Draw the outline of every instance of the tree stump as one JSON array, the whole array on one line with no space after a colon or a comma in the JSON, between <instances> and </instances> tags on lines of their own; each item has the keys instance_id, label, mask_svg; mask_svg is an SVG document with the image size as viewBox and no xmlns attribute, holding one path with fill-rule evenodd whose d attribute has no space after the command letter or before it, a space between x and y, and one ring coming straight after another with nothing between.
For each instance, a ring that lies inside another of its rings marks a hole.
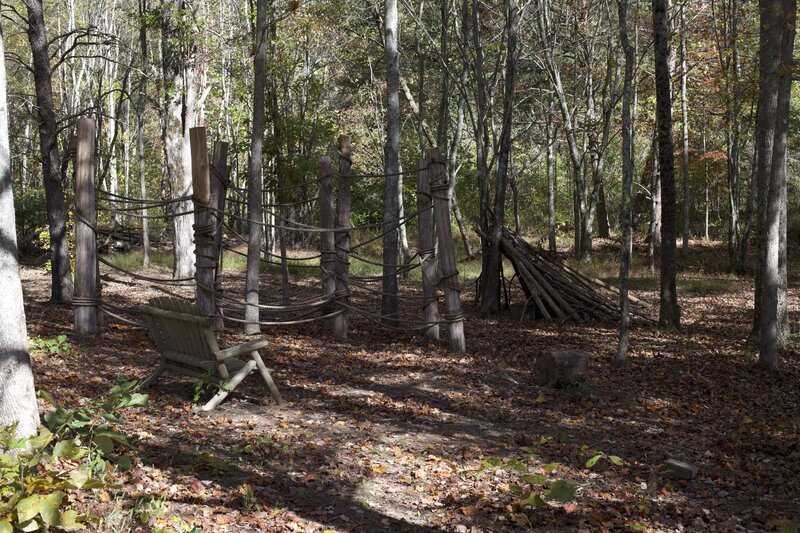
<instances>
[{"instance_id":1,"label":"tree stump","mask_svg":"<svg viewBox=\"0 0 800 533\"><path fill-rule=\"evenodd\" d=\"M536 384L540 386L561 387L579 384L585 380L586 374L586 363L587 357L586 353L580 350L549 351L537 357L534 370L534 379Z\"/></svg>"}]
</instances>

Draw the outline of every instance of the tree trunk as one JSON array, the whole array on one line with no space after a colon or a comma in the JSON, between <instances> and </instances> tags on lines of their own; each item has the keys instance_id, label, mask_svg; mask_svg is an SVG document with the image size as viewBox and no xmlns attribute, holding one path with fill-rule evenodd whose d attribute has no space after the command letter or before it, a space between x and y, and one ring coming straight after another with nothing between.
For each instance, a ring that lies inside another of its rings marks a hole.
<instances>
[{"instance_id":1,"label":"tree trunk","mask_svg":"<svg viewBox=\"0 0 800 533\"><path fill-rule=\"evenodd\" d=\"M139 92L137 104L137 132L138 164L140 188L140 193L142 200L147 198L146 171L144 145L144 130L147 93L147 78L146 74L147 64L147 34L143 19L144 15L147 10L146 0L139 0L139 14L140 18L139 39L141 58L141 71ZM148 219L142 218L143 260L143 267L148 269L150 261L149 228ZM142 213L143 217L147 216L147 209L143 208Z\"/></svg>"},{"instance_id":2,"label":"tree trunk","mask_svg":"<svg viewBox=\"0 0 800 533\"><path fill-rule=\"evenodd\" d=\"M555 199L556 184L555 167L555 149L557 134L550 111L553 106L548 106L545 119L546 165L547 180L548 200L548 244L550 252L556 252L557 248L556 237L556 222Z\"/></svg>"},{"instance_id":3,"label":"tree trunk","mask_svg":"<svg viewBox=\"0 0 800 533\"><path fill-rule=\"evenodd\" d=\"M773 370L777 368L778 351L782 348L784 330L780 320L784 320L781 299L785 297L785 270L781 273L781 258L785 262L785 253L780 247L786 243L780 232L785 231L786 175L786 164L794 40L795 36L796 0L762 0L759 5L761 12L760 23L761 31L760 54L760 109L765 112L759 119L759 135L769 135L771 129L773 137L765 217L763 240L764 255L762 259L759 359L759 364L762 368ZM766 152L762 152L763 159L767 159Z\"/></svg>"},{"instance_id":4,"label":"tree trunk","mask_svg":"<svg viewBox=\"0 0 800 533\"><path fill-rule=\"evenodd\" d=\"M254 37L254 45L255 53L253 61L254 69L253 92L253 117L250 150L248 189L248 241L246 287L245 329L245 334L256 334L260 332L259 315L259 284L261 257L261 248L263 237L263 207L262 200L263 178L263 154L265 111L267 34L267 0L258 0L256 7L256 25Z\"/></svg>"},{"instance_id":5,"label":"tree trunk","mask_svg":"<svg viewBox=\"0 0 800 533\"><path fill-rule=\"evenodd\" d=\"M658 128L658 156L660 173L662 202L667 208L662 210L661 249L660 304L659 325L670 328L680 328L680 311L677 299L676 280L677 269L676 264L676 205L674 159L674 148L672 138L672 104L671 100L669 59L670 55L667 6L667 0L652 0L653 16L655 64L656 94L656 109Z\"/></svg>"},{"instance_id":6,"label":"tree trunk","mask_svg":"<svg viewBox=\"0 0 800 533\"><path fill-rule=\"evenodd\" d=\"M387 72L387 136L385 148L385 169L386 179L384 193L384 204L383 221L384 225L383 254L382 314L389 325L395 324L398 307L397 293L398 289L397 271L398 251L398 230L400 183L399 177L400 169L400 132L401 128L399 91L400 87L398 40L398 21L397 0L386 0L384 21L385 49Z\"/></svg>"},{"instance_id":7,"label":"tree trunk","mask_svg":"<svg viewBox=\"0 0 800 533\"><path fill-rule=\"evenodd\" d=\"M17 257L17 244L15 226L15 217L8 130L8 111L6 93L7 80L4 60L0 60L0 293L3 297L3 304L0 308L0 401L0 427L17 423L17 435L23 437L35 434L39 424L39 416L30 361L22 290ZM3 37L0 32L0 59L5 57Z\"/></svg>"},{"instance_id":8,"label":"tree trunk","mask_svg":"<svg viewBox=\"0 0 800 533\"><path fill-rule=\"evenodd\" d=\"M71 301L73 290L68 241L67 221L57 137L57 125L54 107L49 49L43 10L42 0L25 0L28 16L28 36L31 47L37 110L39 117L39 135L43 177L50 241L52 285L51 290L51 301L58 303Z\"/></svg>"},{"instance_id":9,"label":"tree trunk","mask_svg":"<svg viewBox=\"0 0 800 533\"><path fill-rule=\"evenodd\" d=\"M621 317L618 347L615 361L620 364L627 359L630 331L630 302L628 292L628 279L632 248L632 206L631 199L634 168L633 163L634 152L632 144L631 89L633 74L634 54L629 41L627 23L628 0L619 0L618 5L620 39L625 61L622 100L622 164L623 176L620 221L622 233L621 246L621 257L619 279L619 290Z\"/></svg>"},{"instance_id":10,"label":"tree trunk","mask_svg":"<svg viewBox=\"0 0 800 533\"><path fill-rule=\"evenodd\" d=\"M195 82L195 47L192 32L194 26L192 9L181 0L175 4L162 4L162 58L165 89L165 106L163 132L165 159L173 198L192 195L191 155L189 137L189 129L196 125L195 112L196 91ZM193 232L193 214L174 217L174 265L173 274L175 278L193 278L195 267ZM173 205L176 213L192 212L193 208L192 199L188 199Z\"/></svg>"},{"instance_id":11,"label":"tree trunk","mask_svg":"<svg viewBox=\"0 0 800 533\"><path fill-rule=\"evenodd\" d=\"M505 201L512 145L512 123L518 67L517 37L519 26L519 16L517 0L505 0L507 52L506 58L503 103L503 120L499 146L492 231L488 260L482 273L482 285L481 314L486 315L499 313L501 296L501 242L505 217Z\"/></svg>"},{"instance_id":12,"label":"tree trunk","mask_svg":"<svg viewBox=\"0 0 800 533\"><path fill-rule=\"evenodd\" d=\"M690 224L689 213L690 209L689 184L689 138L688 115L688 99L687 86L688 72L687 65L686 36L685 3L680 8L680 70L681 82L680 89L681 93L682 127L682 165L683 181L682 185L683 201L683 242L682 251L684 255L688 253L690 234Z\"/></svg>"}]
</instances>

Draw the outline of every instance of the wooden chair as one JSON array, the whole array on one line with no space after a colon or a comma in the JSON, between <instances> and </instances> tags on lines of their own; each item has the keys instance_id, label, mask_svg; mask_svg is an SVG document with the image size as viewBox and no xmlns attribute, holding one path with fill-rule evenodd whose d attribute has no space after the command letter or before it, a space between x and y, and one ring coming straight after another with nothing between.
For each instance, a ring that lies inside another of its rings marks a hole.
<instances>
[{"instance_id":1,"label":"wooden chair","mask_svg":"<svg viewBox=\"0 0 800 533\"><path fill-rule=\"evenodd\" d=\"M199 307L187 301L169 297L159 297L149 300L148 305L138 306L149 324L150 334L156 345L161 359L159 366L139 387L145 388L153 384L162 373L167 369L220 385L220 391L201 408L206 412L217 407L230 392L248 375L256 368L275 401L280 405L284 403L267 367L263 363L258 351L270 344L266 339L257 340L227 349L220 349L214 333L210 328L211 320ZM250 359L242 360L237 357L248 355Z\"/></svg>"}]
</instances>

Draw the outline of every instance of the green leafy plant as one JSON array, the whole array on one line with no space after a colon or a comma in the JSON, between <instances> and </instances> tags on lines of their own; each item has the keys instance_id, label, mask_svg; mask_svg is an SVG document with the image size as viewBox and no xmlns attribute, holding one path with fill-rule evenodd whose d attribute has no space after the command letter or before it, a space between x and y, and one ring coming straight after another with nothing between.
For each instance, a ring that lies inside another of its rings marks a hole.
<instances>
[{"instance_id":1,"label":"green leafy plant","mask_svg":"<svg viewBox=\"0 0 800 533\"><path fill-rule=\"evenodd\" d=\"M519 503L524 506L541 507L546 505L548 500L563 503L574 500L578 485L572 481L561 479L553 479L549 477L560 465L560 463L533 464L537 456L529 446L521 449L525 455L521 458L513 457L508 459L494 458L488 458L482 462L484 468L501 468L519 474L520 480L526 484L517 483L509 486L512 494L519 498Z\"/></svg>"},{"instance_id":2,"label":"green leafy plant","mask_svg":"<svg viewBox=\"0 0 800 533\"><path fill-rule=\"evenodd\" d=\"M67 335L62 334L51 338L44 338L40 336L37 336L29 340L29 345L32 350L43 352L50 355L59 355L63 353L67 353L70 349L70 346Z\"/></svg>"},{"instance_id":3,"label":"green leafy plant","mask_svg":"<svg viewBox=\"0 0 800 533\"><path fill-rule=\"evenodd\" d=\"M602 460L606 460L616 466L622 466L624 463L622 459L619 456L606 454L605 452L601 451L596 451L585 463L586 468L593 468L598 462Z\"/></svg>"},{"instance_id":4,"label":"green leafy plant","mask_svg":"<svg viewBox=\"0 0 800 533\"><path fill-rule=\"evenodd\" d=\"M133 391L137 382L121 380L117 385L110 389L108 397L102 400L89 400L84 406L70 410L56 404L44 393L45 398L56 406L56 410L45 415L44 420L50 430L60 435L57 451L69 460L75 459L79 449L88 450L87 456L92 472L105 471L109 462L124 470L131 468L131 460L129 455L119 452L123 448L131 448L127 438L116 429L123 421L120 411L126 408L146 405L148 399L147 395Z\"/></svg>"},{"instance_id":5,"label":"green leafy plant","mask_svg":"<svg viewBox=\"0 0 800 533\"><path fill-rule=\"evenodd\" d=\"M117 411L121 408L145 404L147 397L130 392L136 382L123 382L112 389L106 401L89 402L87 406L70 411L58 406L55 411L45 415L45 423L33 437L17 437L17 424L0 428L0 533L10 533L16 530L33 531L53 527L65 530L82 529L90 516L70 508L68 493L75 490L112 487L106 468L107 461L114 461L119 467L130 466L130 457L114 454L114 442L122 442L128 447L126 438L110 426L122 422Z\"/></svg>"}]
</instances>

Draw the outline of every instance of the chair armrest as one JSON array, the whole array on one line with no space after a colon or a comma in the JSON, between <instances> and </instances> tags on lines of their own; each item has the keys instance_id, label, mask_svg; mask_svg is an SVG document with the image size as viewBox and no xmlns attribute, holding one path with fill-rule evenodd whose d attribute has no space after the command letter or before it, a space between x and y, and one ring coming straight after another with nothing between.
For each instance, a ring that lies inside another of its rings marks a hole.
<instances>
[{"instance_id":1,"label":"chair armrest","mask_svg":"<svg viewBox=\"0 0 800 533\"><path fill-rule=\"evenodd\" d=\"M270 341L266 339L259 339L237 346L218 351L214 354L218 361L223 361L223 360L242 355L267 347L269 345Z\"/></svg>"}]
</instances>

